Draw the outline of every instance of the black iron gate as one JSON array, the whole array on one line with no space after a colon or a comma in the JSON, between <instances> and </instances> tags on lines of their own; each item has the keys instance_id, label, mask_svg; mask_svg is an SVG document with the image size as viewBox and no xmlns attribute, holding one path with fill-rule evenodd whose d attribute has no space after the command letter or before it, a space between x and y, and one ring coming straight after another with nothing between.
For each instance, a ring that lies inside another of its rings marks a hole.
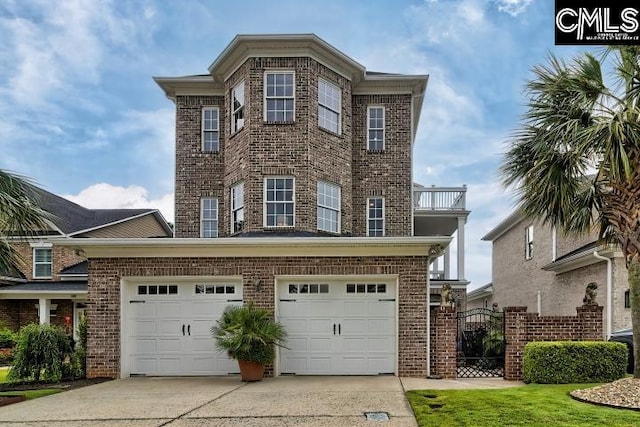
<instances>
[{"instance_id":1,"label":"black iron gate","mask_svg":"<svg viewBox=\"0 0 640 427\"><path fill-rule=\"evenodd\" d=\"M464 378L487 377L504 377L504 353L505 348L504 337L504 316L502 312L481 308L477 308L462 312L458 312L457 317L457 377Z\"/></svg>"}]
</instances>

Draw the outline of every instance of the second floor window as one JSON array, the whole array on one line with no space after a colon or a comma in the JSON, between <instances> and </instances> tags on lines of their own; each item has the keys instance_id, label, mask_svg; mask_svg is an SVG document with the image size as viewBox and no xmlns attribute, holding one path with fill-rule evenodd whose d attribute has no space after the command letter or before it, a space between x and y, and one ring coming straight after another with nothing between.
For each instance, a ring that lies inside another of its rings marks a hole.
<instances>
[{"instance_id":1,"label":"second floor window","mask_svg":"<svg viewBox=\"0 0 640 427\"><path fill-rule=\"evenodd\" d=\"M380 151L384 150L385 137L385 112L384 107L368 107L368 120L367 124L368 134L368 151Z\"/></svg>"},{"instance_id":2,"label":"second floor window","mask_svg":"<svg viewBox=\"0 0 640 427\"><path fill-rule=\"evenodd\" d=\"M295 208L294 195L294 177L272 177L265 179L265 214L264 223L265 227L290 227L294 226L294 212Z\"/></svg>"},{"instance_id":3,"label":"second floor window","mask_svg":"<svg viewBox=\"0 0 640 427\"><path fill-rule=\"evenodd\" d=\"M239 183L231 188L231 207L232 233L234 233L242 231L244 222L244 187L243 183Z\"/></svg>"},{"instance_id":4,"label":"second floor window","mask_svg":"<svg viewBox=\"0 0 640 427\"><path fill-rule=\"evenodd\" d=\"M216 107L205 107L202 111L202 151L207 152L215 152L219 151L219 109Z\"/></svg>"},{"instance_id":5,"label":"second floor window","mask_svg":"<svg viewBox=\"0 0 640 427\"><path fill-rule=\"evenodd\" d=\"M201 226L200 237L205 238L218 238L218 198L201 198Z\"/></svg>"},{"instance_id":6,"label":"second floor window","mask_svg":"<svg viewBox=\"0 0 640 427\"><path fill-rule=\"evenodd\" d=\"M322 79L319 79L318 84L318 123L319 127L326 129L337 134L341 133L340 132L341 92L339 87Z\"/></svg>"},{"instance_id":7,"label":"second floor window","mask_svg":"<svg viewBox=\"0 0 640 427\"><path fill-rule=\"evenodd\" d=\"M231 92L231 109L232 113L231 116L232 120L231 127L232 133L237 132L243 128L244 124L244 120L245 94L245 88L244 81L242 81L234 87Z\"/></svg>"},{"instance_id":8,"label":"second floor window","mask_svg":"<svg viewBox=\"0 0 640 427\"><path fill-rule=\"evenodd\" d=\"M534 234L533 236L533 225L531 225L525 228L525 259L531 259L533 256Z\"/></svg>"},{"instance_id":9,"label":"second floor window","mask_svg":"<svg viewBox=\"0 0 640 427\"><path fill-rule=\"evenodd\" d=\"M340 233L340 206L341 202L340 191L340 187L336 185L327 182L319 181L317 191L317 226L318 230L336 233Z\"/></svg>"},{"instance_id":10,"label":"second floor window","mask_svg":"<svg viewBox=\"0 0 640 427\"><path fill-rule=\"evenodd\" d=\"M52 278L52 248L33 248L33 278Z\"/></svg>"},{"instance_id":11,"label":"second floor window","mask_svg":"<svg viewBox=\"0 0 640 427\"><path fill-rule=\"evenodd\" d=\"M367 207L367 235L371 237L377 237L384 236L384 199L381 197L374 197L367 200L368 209Z\"/></svg>"},{"instance_id":12,"label":"second floor window","mask_svg":"<svg viewBox=\"0 0 640 427\"><path fill-rule=\"evenodd\" d=\"M292 122L294 119L294 73L289 71L281 71L277 72L269 72L265 73L265 115L264 119L269 122Z\"/></svg>"}]
</instances>

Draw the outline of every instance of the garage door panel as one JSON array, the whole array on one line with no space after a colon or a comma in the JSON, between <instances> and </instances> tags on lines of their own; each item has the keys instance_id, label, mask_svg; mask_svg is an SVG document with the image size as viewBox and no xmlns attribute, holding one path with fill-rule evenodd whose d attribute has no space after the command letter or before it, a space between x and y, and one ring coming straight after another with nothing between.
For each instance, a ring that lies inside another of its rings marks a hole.
<instances>
[{"instance_id":1,"label":"garage door panel","mask_svg":"<svg viewBox=\"0 0 640 427\"><path fill-rule=\"evenodd\" d=\"M158 351L157 344L157 339L137 339L135 342L135 353L150 354L154 354Z\"/></svg>"},{"instance_id":2,"label":"garage door panel","mask_svg":"<svg viewBox=\"0 0 640 427\"><path fill-rule=\"evenodd\" d=\"M154 320L134 320L132 327L132 333L136 334L140 336L151 335L155 335L158 333L157 328L157 322Z\"/></svg>"},{"instance_id":3,"label":"garage door panel","mask_svg":"<svg viewBox=\"0 0 640 427\"><path fill-rule=\"evenodd\" d=\"M280 298L278 306L278 318L284 325L288 334L287 349L280 349L280 372L285 373L320 375L332 375L341 374L366 375L395 372L396 356L396 300L391 298L395 293L395 285L388 283L382 285L377 280L374 285L365 281L358 281L357 287L348 289L346 280L343 284L338 282L329 284L329 293L288 295L289 283L280 283L278 289ZM297 289L302 289L302 282L297 282ZM281 301L290 297L296 300ZM309 283L321 282L321 278Z\"/></svg>"},{"instance_id":4,"label":"garage door panel","mask_svg":"<svg viewBox=\"0 0 640 427\"><path fill-rule=\"evenodd\" d=\"M124 337L127 341L126 351L130 354L123 356L123 360L129 360L128 371L132 374L161 375L225 375L231 372L238 372L237 363L229 359L226 353L217 351L210 330L228 305L242 305L242 287L239 283L233 284L226 283L222 289L224 293L216 294L216 285L204 285L205 293L195 294L195 284L186 283L172 285L129 285L128 292L134 302L127 305L126 325L123 329ZM158 294L150 295L138 295L139 288L158 289ZM160 295L160 288L168 290ZM214 289L209 294L205 291L209 288Z\"/></svg>"}]
</instances>

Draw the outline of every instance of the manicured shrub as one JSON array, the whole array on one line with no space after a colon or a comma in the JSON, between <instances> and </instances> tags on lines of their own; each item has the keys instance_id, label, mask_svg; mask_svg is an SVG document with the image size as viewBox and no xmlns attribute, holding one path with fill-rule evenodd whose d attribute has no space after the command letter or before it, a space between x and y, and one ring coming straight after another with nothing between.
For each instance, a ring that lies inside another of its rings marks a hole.
<instances>
[{"instance_id":1,"label":"manicured shrub","mask_svg":"<svg viewBox=\"0 0 640 427\"><path fill-rule=\"evenodd\" d=\"M76 344L76 349L73 357L74 365L76 365L76 376L83 378L86 376L87 331L87 316L82 316L79 322L78 327L78 336L79 340Z\"/></svg>"},{"instance_id":2,"label":"manicured shrub","mask_svg":"<svg viewBox=\"0 0 640 427\"><path fill-rule=\"evenodd\" d=\"M556 341L552 342L531 342L525 346L523 358L523 380L528 383L558 384L575 383L604 382L616 380L625 376L627 360L627 350L624 344L615 342L593 341Z\"/></svg>"},{"instance_id":3,"label":"manicured shrub","mask_svg":"<svg viewBox=\"0 0 640 427\"><path fill-rule=\"evenodd\" d=\"M60 381L70 369L64 366L66 359L70 358L73 351L70 338L65 333L63 329L55 326L32 323L23 327L19 333L13 361L8 376L9 381Z\"/></svg>"},{"instance_id":4,"label":"manicured shrub","mask_svg":"<svg viewBox=\"0 0 640 427\"><path fill-rule=\"evenodd\" d=\"M16 333L11 330L7 328L0 328L0 348L12 348L15 346L17 337Z\"/></svg>"}]
</instances>

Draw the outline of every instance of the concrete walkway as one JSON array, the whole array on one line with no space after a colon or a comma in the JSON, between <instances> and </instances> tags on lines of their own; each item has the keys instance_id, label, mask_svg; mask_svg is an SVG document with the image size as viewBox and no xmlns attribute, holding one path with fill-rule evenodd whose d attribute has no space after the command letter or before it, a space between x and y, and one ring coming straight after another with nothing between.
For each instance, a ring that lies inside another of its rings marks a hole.
<instances>
[{"instance_id":1,"label":"concrete walkway","mask_svg":"<svg viewBox=\"0 0 640 427\"><path fill-rule=\"evenodd\" d=\"M0 408L0 425L45 427L105 426L169 426L173 427L192 426L265 426L355 426L415 427L416 423L411 409L404 395L404 390L415 389L471 388L490 388L521 385L499 379L479 380L431 380L382 376L378 377L283 377L267 379L257 383L242 383L238 377L202 377L190 378L180 377L130 378L112 381L53 395ZM389 422L370 421L365 418L366 412L383 412L389 416Z\"/></svg>"}]
</instances>

